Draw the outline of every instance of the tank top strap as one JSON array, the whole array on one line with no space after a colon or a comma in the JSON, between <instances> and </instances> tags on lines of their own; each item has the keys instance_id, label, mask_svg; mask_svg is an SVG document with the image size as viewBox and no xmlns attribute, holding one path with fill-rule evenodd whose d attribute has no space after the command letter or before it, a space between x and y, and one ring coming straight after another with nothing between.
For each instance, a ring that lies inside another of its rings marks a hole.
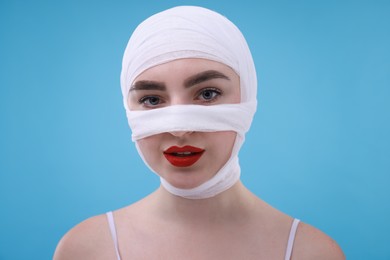
<instances>
[{"instance_id":1,"label":"tank top strap","mask_svg":"<svg viewBox=\"0 0 390 260\"><path fill-rule=\"evenodd\" d=\"M288 240L287 248L286 249L285 260L290 260L291 258L294 242L296 233L300 220L298 219L294 219L292 223ZM106 213L107 218L111 234L115 248L116 252L117 260L121 260L119 253L119 250L117 236L114 218L112 211Z\"/></svg>"},{"instance_id":2,"label":"tank top strap","mask_svg":"<svg viewBox=\"0 0 390 260\"><path fill-rule=\"evenodd\" d=\"M115 248L116 252L117 260L121 260L119 253L118 241L117 236L115 224L113 213L112 211L106 213L108 223L111 234Z\"/></svg>"},{"instance_id":3,"label":"tank top strap","mask_svg":"<svg viewBox=\"0 0 390 260\"><path fill-rule=\"evenodd\" d=\"M298 226L298 225L300 221L299 219L294 219L291 227L289 236L288 241L285 257L285 260L290 260L291 258L294 242L296 233Z\"/></svg>"}]
</instances>

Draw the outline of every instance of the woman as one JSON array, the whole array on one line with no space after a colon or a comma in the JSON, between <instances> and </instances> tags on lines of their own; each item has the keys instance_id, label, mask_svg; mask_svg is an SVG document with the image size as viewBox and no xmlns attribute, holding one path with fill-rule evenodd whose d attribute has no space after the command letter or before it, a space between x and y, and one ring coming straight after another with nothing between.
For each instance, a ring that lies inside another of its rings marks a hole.
<instances>
[{"instance_id":1,"label":"woman","mask_svg":"<svg viewBox=\"0 0 390 260\"><path fill-rule=\"evenodd\" d=\"M54 258L59 259L344 259L343 253L334 241L320 231L273 208L247 190L240 180L240 168L237 156L256 109L256 72L250 52L245 40L238 28L227 19L219 14L204 8L184 6L166 10L147 19L137 27L129 41L123 59L121 78L122 93L133 140L142 158L150 169L161 177L161 186L153 193L133 205L86 220L69 231L59 243Z\"/></svg>"}]
</instances>

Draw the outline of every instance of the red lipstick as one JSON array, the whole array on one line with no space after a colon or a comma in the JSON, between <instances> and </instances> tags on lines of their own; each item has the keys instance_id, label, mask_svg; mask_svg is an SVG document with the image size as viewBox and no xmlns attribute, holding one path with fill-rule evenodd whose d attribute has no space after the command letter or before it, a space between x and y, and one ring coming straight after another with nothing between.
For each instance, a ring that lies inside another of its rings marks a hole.
<instances>
[{"instance_id":1,"label":"red lipstick","mask_svg":"<svg viewBox=\"0 0 390 260\"><path fill-rule=\"evenodd\" d=\"M163 153L165 157L173 166L180 167L188 167L192 165L198 161L203 154L205 150L203 149L186 145L188 146L180 147L174 146L170 147L166 150Z\"/></svg>"}]
</instances>

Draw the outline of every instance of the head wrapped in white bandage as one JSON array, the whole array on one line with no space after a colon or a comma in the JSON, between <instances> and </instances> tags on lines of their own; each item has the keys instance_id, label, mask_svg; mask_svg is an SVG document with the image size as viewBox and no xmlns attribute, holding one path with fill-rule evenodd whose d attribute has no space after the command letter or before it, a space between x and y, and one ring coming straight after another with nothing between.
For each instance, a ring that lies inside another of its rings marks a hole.
<instances>
[{"instance_id":1,"label":"head wrapped in white bandage","mask_svg":"<svg viewBox=\"0 0 390 260\"><path fill-rule=\"evenodd\" d=\"M182 197L194 199L208 198L216 195L228 189L238 181L240 176L240 169L238 159L238 152L245 138L245 134L249 129L257 104L256 98L257 88L256 72L251 54L245 39L237 27L225 17L215 12L204 8L191 6L180 6L155 14L140 24L133 33L126 48L123 59L121 77L121 85L125 109L132 132L132 138L137 144L137 140L153 135L161 133L180 131L201 131L205 132L226 131L235 131L237 135L231 156L224 166L209 180L192 189L181 189L173 186L161 177L161 182L165 189L174 194ZM175 60L185 58L200 58L220 62L232 68L240 77L241 104L223 104L210 106L192 105L178 105L150 110L136 111L131 111L128 106L128 99L129 91L137 76L149 68ZM146 162L143 155L137 145L138 150L145 163L155 172Z\"/></svg>"}]
</instances>

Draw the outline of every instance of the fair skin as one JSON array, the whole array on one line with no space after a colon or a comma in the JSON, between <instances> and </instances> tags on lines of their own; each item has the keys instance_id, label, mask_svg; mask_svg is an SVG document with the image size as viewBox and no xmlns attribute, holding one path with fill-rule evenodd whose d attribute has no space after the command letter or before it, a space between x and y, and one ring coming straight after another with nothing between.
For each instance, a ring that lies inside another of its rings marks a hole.
<instances>
[{"instance_id":1,"label":"fair skin","mask_svg":"<svg viewBox=\"0 0 390 260\"><path fill-rule=\"evenodd\" d=\"M292 218L275 209L253 194L239 181L234 186L212 198L196 200L186 199L173 195L161 187L145 198L127 207L114 211L121 259L284 259ZM156 82L163 83L164 89L150 89L152 85L139 84L140 88L131 90L129 97L129 107L134 110L149 109L178 104L195 104L208 105L228 103L238 103L240 99L239 78L235 72L223 64L202 59L181 59L151 68L141 74L134 82ZM216 172L229 158L235 138L235 132L202 133L198 132L171 132L149 137L139 141L139 145L149 165L170 183L178 188L188 188L195 187L211 178ZM91 218L77 225L64 236L57 247L54 260L71 259L116 259L115 251L105 214ZM329 237L314 227L300 222L296 236L292 259L345 259L340 247ZM178 169L167 161L163 154L164 149L173 145L193 145L206 150L195 164L185 169ZM216 71L227 77L213 77L195 81L194 85L188 87L188 79L206 71Z\"/></svg>"}]
</instances>

